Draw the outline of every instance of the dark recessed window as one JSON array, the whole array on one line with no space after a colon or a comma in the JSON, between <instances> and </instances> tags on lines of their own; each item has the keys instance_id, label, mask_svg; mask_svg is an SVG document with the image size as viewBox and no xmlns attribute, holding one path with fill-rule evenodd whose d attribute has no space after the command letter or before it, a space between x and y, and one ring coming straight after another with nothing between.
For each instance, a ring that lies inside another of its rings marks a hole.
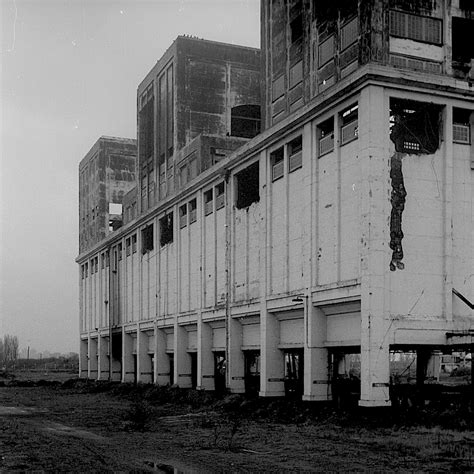
<instances>
[{"instance_id":1,"label":"dark recessed window","mask_svg":"<svg viewBox=\"0 0 474 474\"><path fill-rule=\"evenodd\" d=\"M236 186L236 207L240 209L248 207L252 204L259 201L260 198L259 193L259 164L258 161L236 174L235 180Z\"/></svg>"},{"instance_id":2,"label":"dark recessed window","mask_svg":"<svg viewBox=\"0 0 474 474\"><path fill-rule=\"evenodd\" d=\"M302 135L292 140L288 143L288 167L290 173L302 167Z\"/></svg>"},{"instance_id":3,"label":"dark recessed window","mask_svg":"<svg viewBox=\"0 0 474 474\"><path fill-rule=\"evenodd\" d=\"M290 23L291 37L291 42L294 43L302 38L303 34L303 24L302 15L300 14Z\"/></svg>"},{"instance_id":4,"label":"dark recessed window","mask_svg":"<svg viewBox=\"0 0 474 474\"><path fill-rule=\"evenodd\" d=\"M218 184L215 188L216 204L216 210L218 210L224 207L225 205L225 186L224 182Z\"/></svg>"},{"instance_id":5,"label":"dark recessed window","mask_svg":"<svg viewBox=\"0 0 474 474\"><path fill-rule=\"evenodd\" d=\"M153 250L154 246L154 239L153 224L151 224L143 229L142 232L142 252L143 254L152 250Z\"/></svg>"},{"instance_id":6,"label":"dark recessed window","mask_svg":"<svg viewBox=\"0 0 474 474\"><path fill-rule=\"evenodd\" d=\"M160 226L160 246L163 246L173 242L173 213L169 213L159 220Z\"/></svg>"}]
</instances>

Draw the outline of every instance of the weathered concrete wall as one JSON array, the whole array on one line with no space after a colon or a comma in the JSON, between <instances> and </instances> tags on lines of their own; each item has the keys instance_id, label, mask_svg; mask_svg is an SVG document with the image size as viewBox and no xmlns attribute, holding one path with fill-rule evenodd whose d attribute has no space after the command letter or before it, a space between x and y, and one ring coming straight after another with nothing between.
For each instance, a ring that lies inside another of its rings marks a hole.
<instances>
[{"instance_id":1,"label":"weathered concrete wall","mask_svg":"<svg viewBox=\"0 0 474 474\"><path fill-rule=\"evenodd\" d=\"M79 168L80 181L79 192L79 224L80 234L79 251L83 252L92 247L106 237L109 232L109 203L122 204L123 197L135 184L136 152L136 141L129 139L101 137L92 148L81 162Z\"/></svg>"}]
</instances>

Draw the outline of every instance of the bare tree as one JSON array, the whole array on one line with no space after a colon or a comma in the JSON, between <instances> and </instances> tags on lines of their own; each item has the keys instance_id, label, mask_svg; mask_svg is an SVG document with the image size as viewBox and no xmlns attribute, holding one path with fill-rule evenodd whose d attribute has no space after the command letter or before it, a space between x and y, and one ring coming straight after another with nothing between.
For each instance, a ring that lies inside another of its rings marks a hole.
<instances>
[{"instance_id":1,"label":"bare tree","mask_svg":"<svg viewBox=\"0 0 474 474\"><path fill-rule=\"evenodd\" d=\"M18 352L19 346L18 337L6 334L3 340L3 364L7 370L15 367L18 357Z\"/></svg>"}]
</instances>

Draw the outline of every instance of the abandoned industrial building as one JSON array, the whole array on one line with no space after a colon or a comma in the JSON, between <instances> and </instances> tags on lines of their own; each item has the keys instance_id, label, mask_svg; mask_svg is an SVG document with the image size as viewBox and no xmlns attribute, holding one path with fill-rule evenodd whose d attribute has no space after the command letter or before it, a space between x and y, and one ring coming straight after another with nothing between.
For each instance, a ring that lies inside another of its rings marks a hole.
<instances>
[{"instance_id":1,"label":"abandoned industrial building","mask_svg":"<svg viewBox=\"0 0 474 474\"><path fill-rule=\"evenodd\" d=\"M423 379L435 354L474 350L474 145L472 139L474 116L474 42L465 40L472 37L474 4L461 0L364 0L357 2L261 0L261 50L179 36L137 88L138 141L102 137L80 164L80 253L78 257L80 294L80 376L92 378L174 385L185 388L255 393L267 397L290 394L312 402L332 399L334 378L344 373L347 354L360 354L360 406L390 406L390 362L395 351L417 351L417 375Z\"/></svg>"}]
</instances>

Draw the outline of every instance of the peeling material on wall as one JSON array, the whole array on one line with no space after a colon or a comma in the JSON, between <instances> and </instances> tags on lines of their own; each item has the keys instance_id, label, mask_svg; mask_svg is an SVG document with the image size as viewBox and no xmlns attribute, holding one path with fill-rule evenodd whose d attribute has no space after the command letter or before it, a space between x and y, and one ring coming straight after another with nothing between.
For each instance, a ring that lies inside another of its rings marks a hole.
<instances>
[{"instance_id":1,"label":"peeling material on wall","mask_svg":"<svg viewBox=\"0 0 474 474\"><path fill-rule=\"evenodd\" d=\"M390 221L390 247L393 251L390 266L390 271L395 271L397 268L401 270L404 269L402 240L404 236L402 229L402 214L405 206L406 196L407 195L404 183L402 167L402 160L403 154L399 152L395 152L392 156L390 162L390 174L392 186L391 199L392 207Z\"/></svg>"}]
</instances>

